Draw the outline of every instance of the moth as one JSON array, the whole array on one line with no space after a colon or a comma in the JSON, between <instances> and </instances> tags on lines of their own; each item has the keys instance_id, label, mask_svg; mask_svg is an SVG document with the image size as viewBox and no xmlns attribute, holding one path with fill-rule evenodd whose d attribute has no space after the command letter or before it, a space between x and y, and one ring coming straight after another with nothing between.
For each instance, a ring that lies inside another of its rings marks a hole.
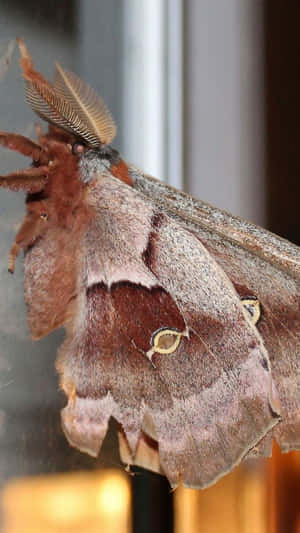
<instances>
[{"instance_id":1,"label":"moth","mask_svg":"<svg viewBox=\"0 0 300 533\"><path fill-rule=\"evenodd\" d=\"M62 428L71 445L93 456L98 456L111 416L118 421L121 459L126 463L138 465L165 474L172 486L206 487L234 468L245 457L271 454L273 438L284 452L300 448L300 320L299 297L300 257L299 248L259 227L212 207L149 176L125 162L111 145L117 129L101 98L74 74L57 65L54 83L50 83L36 70L23 41L19 40L27 100L35 112L50 124L46 134L39 129L37 143L18 134L0 132L0 144L32 158L32 167L1 177L0 185L9 189L26 191L26 214L10 252L9 269L12 273L19 251L24 250L25 295L32 338L39 339L60 326L66 329L66 338L59 352L56 367L68 402L62 413Z\"/></svg>"}]
</instances>

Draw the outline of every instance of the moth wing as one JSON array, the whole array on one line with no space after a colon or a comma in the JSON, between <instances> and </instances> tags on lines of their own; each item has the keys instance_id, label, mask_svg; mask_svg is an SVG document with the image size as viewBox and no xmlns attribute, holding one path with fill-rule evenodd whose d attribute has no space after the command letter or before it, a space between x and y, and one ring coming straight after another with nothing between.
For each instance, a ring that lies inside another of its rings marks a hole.
<instances>
[{"instance_id":1,"label":"moth wing","mask_svg":"<svg viewBox=\"0 0 300 533\"><path fill-rule=\"evenodd\" d=\"M257 328L263 340L271 362L273 378L279 393L281 408L281 421L273 430L253 451L257 454L270 455L272 447L272 433L283 452L300 448L300 248L273 234L244 220L224 212L137 171L132 169L131 174L135 182L135 187L144 194L161 210L195 235L204 245L232 282L239 296L248 299L258 299L260 307L260 318L257 324Z\"/></svg>"},{"instance_id":2,"label":"moth wing","mask_svg":"<svg viewBox=\"0 0 300 533\"><path fill-rule=\"evenodd\" d=\"M61 376L61 384L68 396L68 404L62 414L64 431L71 444L93 455L98 455L111 415L122 425L130 459L157 469L158 464L174 487L181 481L188 486L206 487L233 468L278 421L278 405L273 387L268 356L260 338L230 281L196 236L169 217L156 211L143 195L116 179L99 175L88 187L87 202L94 207L96 215L81 243L81 267L76 298L67 325L67 337L60 351L57 366ZM159 348L159 340L164 333L179 338L171 347ZM147 444L149 438L158 443L157 451Z\"/></svg>"}]
</instances>

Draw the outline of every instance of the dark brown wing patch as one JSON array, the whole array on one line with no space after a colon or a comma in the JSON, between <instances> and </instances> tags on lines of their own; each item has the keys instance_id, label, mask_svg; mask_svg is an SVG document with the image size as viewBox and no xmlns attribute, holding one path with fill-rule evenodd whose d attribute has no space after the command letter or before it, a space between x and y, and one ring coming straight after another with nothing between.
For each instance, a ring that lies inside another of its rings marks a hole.
<instances>
[{"instance_id":1,"label":"dark brown wing patch","mask_svg":"<svg viewBox=\"0 0 300 533\"><path fill-rule=\"evenodd\" d=\"M87 290L85 328L77 333L77 341L74 345L72 337L68 337L61 350L57 365L58 371L62 374L61 381L62 387L68 395L74 386L76 391L76 400L70 397L68 405L63 412L63 424L66 435L72 444L93 455L97 455L106 432L109 417L113 416L122 424L132 450L135 450L140 434L146 406L159 410L164 410L173 403L167 385L148 359L145 352L149 348L152 331L161 323L185 327L182 319L172 300L162 289L156 288L152 291L132 284L116 284L111 291L102 282ZM91 424L92 431L88 431Z\"/></svg>"}]
</instances>

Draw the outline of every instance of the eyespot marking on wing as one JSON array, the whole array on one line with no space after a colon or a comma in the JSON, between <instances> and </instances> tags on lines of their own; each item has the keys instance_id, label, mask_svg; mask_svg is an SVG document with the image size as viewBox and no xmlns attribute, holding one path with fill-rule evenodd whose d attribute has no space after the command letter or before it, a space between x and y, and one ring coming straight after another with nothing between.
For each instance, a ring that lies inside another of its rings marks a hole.
<instances>
[{"instance_id":1,"label":"eyespot marking on wing","mask_svg":"<svg viewBox=\"0 0 300 533\"><path fill-rule=\"evenodd\" d=\"M256 297L250 297L248 298L242 298L241 301L245 309L246 309L250 316L250 318L253 324L256 325L260 319L262 314L262 310L261 305L259 301Z\"/></svg>"},{"instance_id":2,"label":"eyespot marking on wing","mask_svg":"<svg viewBox=\"0 0 300 533\"><path fill-rule=\"evenodd\" d=\"M150 341L151 345L151 349L147 351L147 356L152 363L152 357L154 353L163 354L173 354L179 346L182 336L188 337L188 332L185 330L180 332L177 328L163 327L157 330L153 333Z\"/></svg>"},{"instance_id":3,"label":"eyespot marking on wing","mask_svg":"<svg viewBox=\"0 0 300 533\"><path fill-rule=\"evenodd\" d=\"M151 340L152 348L154 352L164 354L169 354L174 352L177 348L180 342L182 334L181 332L174 328L161 328L153 333Z\"/></svg>"}]
</instances>

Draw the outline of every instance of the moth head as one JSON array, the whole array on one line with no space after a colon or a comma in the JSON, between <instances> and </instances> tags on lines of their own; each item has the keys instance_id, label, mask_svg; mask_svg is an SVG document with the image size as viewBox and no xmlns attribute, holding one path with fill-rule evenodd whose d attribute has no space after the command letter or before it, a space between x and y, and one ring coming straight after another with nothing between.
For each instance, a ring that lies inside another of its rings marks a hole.
<instances>
[{"instance_id":1,"label":"moth head","mask_svg":"<svg viewBox=\"0 0 300 533\"><path fill-rule=\"evenodd\" d=\"M118 152L110 146L116 134L116 126L109 111L101 99L91 87L86 84L74 73L64 70L58 62L56 66L56 70L53 84L49 82L34 68L32 59L23 41L19 38L18 42L21 54L20 62L26 85L26 97L29 104L36 113L50 124L47 141L63 140L68 148L69 152L80 159L81 163L80 180L87 184L94 179L95 170L104 176L107 170L112 175L129 185L134 185L128 171L127 165L120 158ZM40 151L43 155L47 152L48 163L52 159L64 159L63 149L59 149L56 144L51 152L51 141L47 146L47 150ZM40 135L43 143L43 136Z\"/></svg>"},{"instance_id":2,"label":"moth head","mask_svg":"<svg viewBox=\"0 0 300 533\"><path fill-rule=\"evenodd\" d=\"M72 151L73 155L77 155L79 156L85 153L85 152L87 148L82 142L77 141L73 143L72 147Z\"/></svg>"}]
</instances>

